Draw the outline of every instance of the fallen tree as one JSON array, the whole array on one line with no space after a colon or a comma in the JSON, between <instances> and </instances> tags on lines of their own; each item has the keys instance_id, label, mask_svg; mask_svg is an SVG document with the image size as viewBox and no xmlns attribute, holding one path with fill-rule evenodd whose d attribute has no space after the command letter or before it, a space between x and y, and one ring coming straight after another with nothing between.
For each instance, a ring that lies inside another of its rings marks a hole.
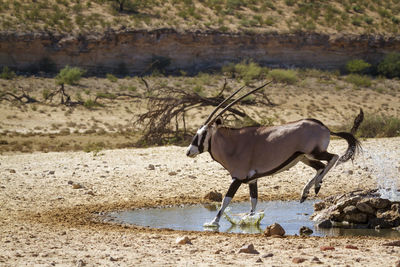
<instances>
[{"instance_id":1,"label":"fallen tree","mask_svg":"<svg viewBox=\"0 0 400 267\"><path fill-rule=\"evenodd\" d=\"M211 106L217 106L225 99L224 94L227 88L227 83L226 79L218 95L206 97L199 94L193 91L188 91L168 86L164 86L155 88L151 88L145 80L144 82L148 90L147 103L147 111L139 115L136 123L143 126L144 133L140 142L145 145L150 144L163 144L171 140L178 141L193 135L187 132L186 116L189 111L200 107ZM255 98L249 98L245 99L240 103L243 105L263 105L272 106L276 105L262 92L258 92ZM254 120L243 111L238 108L228 108L231 113L227 113L226 117L232 116L236 119L241 118L245 118L252 121L256 124ZM228 101L222 108L228 105L232 101Z\"/></svg>"}]
</instances>

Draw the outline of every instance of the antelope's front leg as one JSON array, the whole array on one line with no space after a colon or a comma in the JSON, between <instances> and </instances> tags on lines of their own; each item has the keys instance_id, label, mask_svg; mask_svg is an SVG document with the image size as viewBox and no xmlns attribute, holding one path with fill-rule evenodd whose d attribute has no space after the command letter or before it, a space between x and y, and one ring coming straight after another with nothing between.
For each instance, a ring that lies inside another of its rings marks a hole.
<instances>
[{"instance_id":1,"label":"antelope's front leg","mask_svg":"<svg viewBox=\"0 0 400 267\"><path fill-rule=\"evenodd\" d=\"M219 210L216 216L210 224L204 225L207 226L213 226L218 227L220 219L224 211L229 204L232 199L240 186L242 183L239 179L235 178L233 178L227 193L226 194L222 202L221 208Z\"/></svg>"},{"instance_id":2,"label":"antelope's front leg","mask_svg":"<svg viewBox=\"0 0 400 267\"><path fill-rule=\"evenodd\" d=\"M251 209L250 214L251 216L255 214L255 212L258 200L258 193L257 180L255 180L249 183L250 200L251 204Z\"/></svg>"}]
</instances>

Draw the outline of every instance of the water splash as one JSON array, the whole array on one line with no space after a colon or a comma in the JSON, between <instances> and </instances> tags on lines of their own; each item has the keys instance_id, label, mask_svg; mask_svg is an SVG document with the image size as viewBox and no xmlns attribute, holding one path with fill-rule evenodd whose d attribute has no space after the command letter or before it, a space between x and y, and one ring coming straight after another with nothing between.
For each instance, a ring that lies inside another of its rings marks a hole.
<instances>
[{"instance_id":1,"label":"water splash","mask_svg":"<svg viewBox=\"0 0 400 267\"><path fill-rule=\"evenodd\" d=\"M259 225L261 221L264 217L265 215L263 211L258 212L253 215L247 214L237 214L233 215L228 211L230 211L229 207L224 213L224 217L233 225L245 226L252 225Z\"/></svg>"},{"instance_id":2,"label":"water splash","mask_svg":"<svg viewBox=\"0 0 400 267\"><path fill-rule=\"evenodd\" d=\"M394 201L400 201L400 193L398 190L399 163L399 161L395 154L395 152L388 149L381 145L377 145L373 151L364 151L364 155L371 159L373 164L369 166L373 174L372 175L376 177L378 188L378 192L381 196L381 198L385 198Z\"/></svg>"}]
</instances>

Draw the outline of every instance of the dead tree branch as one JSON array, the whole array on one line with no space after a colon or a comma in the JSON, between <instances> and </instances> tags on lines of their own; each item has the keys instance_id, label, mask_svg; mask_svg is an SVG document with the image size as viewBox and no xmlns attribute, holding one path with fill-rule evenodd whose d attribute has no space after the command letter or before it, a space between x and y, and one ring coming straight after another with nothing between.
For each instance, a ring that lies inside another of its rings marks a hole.
<instances>
[{"instance_id":1,"label":"dead tree branch","mask_svg":"<svg viewBox=\"0 0 400 267\"><path fill-rule=\"evenodd\" d=\"M38 100L28 94L24 89L20 87L21 94L19 95L13 93L7 92L0 93L0 103L2 100L12 102L16 101L21 103L23 104L36 103L40 102Z\"/></svg>"},{"instance_id":2,"label":"dead tree branch","mask_svg":"<svg viewBox=\"0 0 400 267\"><path fill-rule=\"evenodd\" d=\"M185 138L187 132L186 125L187 120L186 115L189 110L205 106L217 106L226 98L222 95L228 85L226 80L217 96L210 97L202 96L194 92L191 92L167 86L151 89L149 95L145 97L148 101L147 111L139 116L136 122L144 127L144 133L142 141L143 144L162 144L167 140L173 138L178 138L180 130L181 132L181 138ZM262 94L257 94L258 97L244 99L241 103L244 105L257 105L263 102L264 98ZM246 113L236 108L227 109L234 115L242 118L249 117ZM183 129L178 127L181 121ZM230 102L229 101L221 107L227 106Z\"/></svg>"}]
</instances>

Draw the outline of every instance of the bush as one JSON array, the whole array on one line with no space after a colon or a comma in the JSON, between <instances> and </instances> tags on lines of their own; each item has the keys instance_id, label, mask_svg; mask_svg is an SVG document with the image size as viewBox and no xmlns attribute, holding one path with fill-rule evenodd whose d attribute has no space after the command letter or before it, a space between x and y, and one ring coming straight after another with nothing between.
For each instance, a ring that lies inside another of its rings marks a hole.
<instances>
[{"instance_id":1,"label":"bush","mask_svg":"<svg viewBox=\"0 0 400 267\"><path fill-rule=\"evenodd\" d=\"M77 67L72 67L66 66L66 67L62 69L56 77L56 83L60 85L63 84L67 84L72 85L77 84L77 83L81 78L85 71Z\"/></svg>"},{"instance_id":2,"label":"bush","mask_svg":"<svg viewBox=\"0 0 400 267\"><path fill-rule=\"evenodd\" d=\"M349 74L345 79L346 81L355 85L359 87L370 87L372 83L371 78L365 75L353 74Z\"/></svg>"},{"instance_id":3,"label":"bush","mask_svg":"<svg viewBox=\"0 0 400 267\"><path fill-rule=\"evenodd\" d=\"M363 122L362 122L358 131L358 135L362 137L368 138L381 137L393 137L400 136L400 119L395 117L382 115L383 116L376 115L366 114Z\"/></svg>"},{"instance_id":4,"label":"bush","mask_svg":"<svg viewBox=\"0 0 400 267\"><path fill-rule=\"evenodd\" d=\"M400 77L400 53L390 53L385 56L385 57L383 61L378 65L378 73L385 76L389 78Z\"/></svg>"},{"instance_id":5,"label":"bush","mask_svg":"<svg viewBox=\"0 0 400 267\"><path fill-rule=\"evenodd\" d=\"M235 65L231 63L222 67L222 72L232 74L233 77L237 77L244 80L245 83L248 84L253 80L256 79L260 79L264 77L267 73L268 72L268 68L262 67L257 64L257 63L250 61L251 62L243 61L242 62Z\"/></svg>"},{"instance_id":6,"label":"bush","mask_svg":"<svg viewBox=\"0 0 400 267\"><path fill-rule=\"evenodd\" d=\"M112 74L108 74L110 73L106 74L106 78L111 82L117 82L118 80L118 78Z\"/></svg>"},{"instance_id":7,"label":"bush","mask_svg":"<svg viewBox=\"0 0 400 267\"><path fill-rule=\"evenodd\" d=\"M357 73L362 74L360 73L365 73L366 70L371 67L371 64L368 63L361 59L357 59L349 61L348 61L346 65L346 70L351 73Z\"/></svg>"},{"instance_id":8,"label":"bush","mask_svg":"<svg viewBox=\"0 0 400 267\"><path fill-rule=\"evenodd\" d=\"M267 69L260 67L257 63L253 62L248 62L250 63L241 62L243 63L236 64L235 67L235 71L245 82L247 84L250 82L255 79L261 78L267 71Z\"/></svg>"},{"instance_id":9,"label":"bush","mask_svg":"<svg viewBox=\"0 0 400 267\"><path fill-rule=\"evenodd\" d=\"M269 72L269 76L274 80L278 82L289 84L293 84L297 82L298 79L297 74L294 70L288 70L278 69L274 69Z\"/></svg>"},{"instance_id":10,"label":"bush","mask_svg":"<svg viewBox=\"0 0 400 267\"><path fill-rule=\"evenodd\" d=\"M15 72L11 70L6 66L4 67L3 67L1 75L0 73L0 78L2 79L11 80L15 78L16 76Z\"/></svg>"}]
</instances>

